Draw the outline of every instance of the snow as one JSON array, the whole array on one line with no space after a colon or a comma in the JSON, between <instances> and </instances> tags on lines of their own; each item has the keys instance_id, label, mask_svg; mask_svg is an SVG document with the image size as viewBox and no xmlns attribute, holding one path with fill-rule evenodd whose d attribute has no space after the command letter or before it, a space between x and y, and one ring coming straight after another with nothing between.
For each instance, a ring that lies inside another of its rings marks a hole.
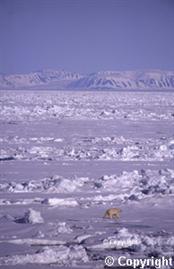
<instances>
[{"instance_id":1,"label":"snow","mask_svg":"<svg viewBox=\"0 0 174 269\"><path fill-rule=\"evenodd\" d=\"M4 192L17 193L24 192L28 193L32 192L51 193L76 193L88 191L88 193L92 193L96 191L100 193L105 192L110 192L113 193L106 196L102 194L88 198L82 198L79 200L72 198L58 198L54 197L45 199L35 198L29 200L25 199L21 201L19 200L0 200L1 205L6 204L25 204L38 203L53 206L62 206L75 207L80 204L84 206L90 203L103 203L116 200L121 201L133 200L137 201L149 196L150 198L154 195L174 195L174 170L165 168L157 170L145 169L129 171L124 171L120 174L108 175L104 175L98 178L90 178L78 177L67 179L57 175L53 177L23 182L19 183L15 182L5 182L0 184L0 192Z\"/></svg>"},{"instance_id":2,"label":"snow","mask_svg":"<svg viewBox=\"0 0 174 269\"><path fill-rule=\"evenodd\" d=\"M18 183L16 182L12 182L6 183L8 182L2 183L0 185L0 191L17 192L44 192L57 193L55 192L62 193L72 192L76 191L82 187L85 183L89 181L89 180L90 179L81 177L79 178L75 177L74 179L69 178L71 179L62 178L61 176L56 175L50 178L46 178L35 180ZM50 203L54 203L54 201L50 201ZM56 199L55 201L56 204Z\"/></svg>"},{"instance_id":3,"label":"snow","mask_svg":"<svg viewBox=\"0 0 174 269\"><path fill-rule=\"evenodd\" d=\"M71 233L74 231L65 223L67 222L61 222L57 225L59 225L57 230L59 234L60 233Z\"/></svg>"},{"instance_id":4,"label":"snow","mask_svg":"<svg viewBox=\"0 0 174 269\"><path fill-rule=\"evenodd\" d=\"M56 89L70 89L74 88L81 89L119 89L146 89L150 90L157 89L174 89L173 71L168 71L152 70L141 72L143 71L102 71L95 73L84 75L72 72L68 72L63 70L54 70L48 69L40 71L26 74L20 74L0 75L0 87L3 89L21 89L23 88L28 89L32 88L41 89L49 89L47 88Z\"/></svg>"},{"instance_id":5,"label":"snow","mask_svg":"<svg viewBox=\"0 0 174 269\"><path fill-rule=\"evenodd\" d=\"M44 223L44 221L40 213L40 212L37 211L32 209L33 208L29 208L29 210L25 213L24 217L17 219L16 221L23 223L37 224Z\"/></svg>"},{"instance_id":6,"label":"snow","mask_svg":"<svg viewBox=\"0 0 174 269\"><path fill-rule=\"evenodd\" d=\"M150 90L155 89L163 89L172 88L173 90L174 85L173 76L173 72L171 71L165 71L153 70L151 71L146 71L142 72L134 71L124 71L120 72L116 71L106 71L94 73L87 75L83 77L78 80L73 81L70 85L75 88L98 89L146 89Z\"/></svg>"},{"instance_id":7,"label":"snow","mask_svg":"<svg viewBox=\"0 0 174 269\"><path fill-rule=\"evenodd\" d=\"M102 120L123 119L127 119L135 121L140 120L147 120L147 119L155 121L162 120L173 120L173 98L171 98L172 92L166 92L163 98L160 93L150 93L152 94L141 92L134 93L128 92L124 92L120 94L120 92L102 92L98 94L97 98L93 98L93 94L89 92L74 92L68 91L68 99L66 100L67 96L67 92L57 92L52 91L50 95L48 92L40 92L36 93L32 91L21 91L20 93L13 91L6 92L1 92L1 105L0 118L7 121L8 124L15 124L15 121L31 121L36 120L40 121L47 120L56 120L69 119L73 120L78 119L91 120L104 119Z\"/></svg>"},{"instance_id":8,"label":"snow","mask_svg":"<svg viewBox=\"0 0 174 269\"><path fill-rule=\"evenodd\" d=\"M106 256L139 258L158 257L173 257L174 249L173 205L174 201L174 128L173 115L174 97L172 92L93 92L27 91L19 91L1 92L0 139L0 159L1 163L0 186L0 267L17 268L35 268L39 266L45 269L56 266L61 269L66 268L95 269L104 268L104 263ZM103 218L107 209L116 207L121 209L120 219L116 220ZM120 74L109 72L96 75L112 80L123 82ZM128 72L125 76L129 82L133 74ZM154 73L155 81L161 80L160 75ZM152 74L146 74L146 81L150 78Z\"/></svg>"},{"instance_id":9,"label":"snow","mask_svg":"<svg viewBox=\"0 0 174 269\"><path fill-rule=\"evenodd\" d=\"M73 207L78 206L78 202L74 199L70 198L65 199L55 198L50 198L43 201L44 204L47 204L51 206L68 206Z\"/></svg>"},{"instance_id":10,"label":"snow","mask_svg":"<svg viewBox=\"0 0 174 269\"><path fill-rule=\"evenodd\" d=\"M52 248L46 247L39 252L34 254L20 255L13 256L6 259L5 262L1 257L0 260L0 265L4 265L29 264L27 263L34 264L53 264L53 263L60 266L61 265L67 265L71 266L72 263L74 265L80 262L86 263L88 261L88 257L86 252L84 248L81 246L73 246L71 247L61 246L59 247Z\"/></svg>"},{"instance_id":11,"label":"snow","mask_svg":"<svg viewBox=\"0 0 174 269\"><path fill-rule=\"evenodd\" d=\"M65 245L66 242L58 240L43 239L33 238L35 239L30 238L27 238L23 239L15 239L5 241L11 244L20 245L28 244L26 245L33 246L46 246L51 245L49 246ZM4 241L0 241L2 244L3 242Z\"/></svg>"},{"instance_id":12,"label":"snow","mask_svg":"<svg viewBox=\"0 0 174 269\"><path fill-rule=\"evenodd\" d=\"M1 143L3 147L0 152L0 161L7 160L53 160L110 160L133 161L137 160L142 161L160 161L173 159L174 157L173 136L168 138L150 139L146 140L141 138L138 143L136 139L127 139L123 137L101 137L103 138L94 137L88 140L84 137L82 141L79 139L74 139L70 141L68 146L61 141L57 146L57 139L53 139L46 137L36 138L31 141L37 145L29 147L30 139L21 138L19 137L1 138ZM8 138L9 140L10 146L8 149L6 146ZM50 146L46 145L51 142Z\"/></svg>"},{"instance_id":13,"label":"snow","mask_svg":"<svg viewBox=\"0 0 174 269\"><path fill-rule=\"evenodd\" d=\"M150 233L146 235L144 235L140 233L133 233L129 231L129 230L125 228L121 228L116 231L116 235L106 238L101 244L97 245L93 245L88 248L93 249L97 249L101 251L103 251L106 249L129 249L130 251L142 253L146 253L147 256L150 255L154 254L171 256L173 255L174 241L174 237L169 234L164 232L159 233Z\"/></svg>"},{"instance_id":14,"label":"snow","mask_svg":"<svg viewBox=\"0 0 174 269\"><path fill-rule=\"evenodd\" d=\"M24 88L40 86L40 87L47 86L47 87L50 85L54 86L54 82L56 87L61 87L65 87L65 85L70 83L71 81L79 79L81 75L77 73L69 72L62 70L56 70L46 69L41 71L25 74L16 74L4 75L0 75L0 87L9 89L18 88L24 87Z\"/></svg>"}]
</instances>

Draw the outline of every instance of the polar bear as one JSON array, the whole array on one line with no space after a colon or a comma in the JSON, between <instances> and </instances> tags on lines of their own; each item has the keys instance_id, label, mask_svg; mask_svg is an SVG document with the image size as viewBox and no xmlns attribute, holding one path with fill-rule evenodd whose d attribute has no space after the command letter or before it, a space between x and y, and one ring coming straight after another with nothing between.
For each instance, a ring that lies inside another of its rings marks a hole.
<instances>
[{"instance_id":1,"label":"polar bear","mask_svg":"<svg viewBox=\"0 0 174 269\"><path fill-rule=\"evenodd\" d=\"M114 219L112 218L119 219L121 210L120 208L109 208L105 213L104 218L107 218Z\"/></svg>"}]
</instances>

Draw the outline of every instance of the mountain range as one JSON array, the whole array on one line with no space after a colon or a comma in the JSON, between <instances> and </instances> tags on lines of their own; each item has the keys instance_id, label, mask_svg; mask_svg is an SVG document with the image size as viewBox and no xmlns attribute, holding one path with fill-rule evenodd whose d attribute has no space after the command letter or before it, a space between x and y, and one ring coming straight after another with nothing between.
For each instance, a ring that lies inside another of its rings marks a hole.
<instances>
[{"instance_id":1,"label":"mountain range","mask_svg":"<svg viewBox=\"0 0 174 269\"><path fill-rule=\"evenodd\" d=\"M66 89L82 89L87 90L98 89L96 90L104 89L108 89L117 90L121 89L136 90L140 89L144 90L163 89L174 89L174 71L151 70L145 71L104 71L83 75L78 73L61 70L54 70L49 69L25 74L0 74L0 89Z\"/></svg>"}]
</instances>

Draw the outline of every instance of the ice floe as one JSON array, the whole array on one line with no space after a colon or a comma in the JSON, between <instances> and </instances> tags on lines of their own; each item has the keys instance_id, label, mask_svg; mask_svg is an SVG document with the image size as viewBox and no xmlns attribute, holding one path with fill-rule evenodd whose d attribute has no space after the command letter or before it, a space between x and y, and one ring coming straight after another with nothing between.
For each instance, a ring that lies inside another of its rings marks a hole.
<instances>
[{"instance_id":1,"label":"ice floe","mask_svg":"<svg viewBox=\"0 0 174 269\"><path fill-rule=\"evenodd\" d=\"M18 218L16 218L16 222L23 223L37 224L44 223L44 219L42 217L40 212L35 210L31 208L24 214L24 217Z\"/></svg>"},{"instance_id":2,"label":"ice floe","mask_svg":"<svg viewBox=\"0 0 174 269\"><path fill-rule=\"evenodd\" d=\"M71 198L47 198L41 202L44 204L46 204L52 206L62 206L75 207L79 205L77 201L75 199Z\"/></svg>"},{"instance_id":3,"label":"ice floe","mask_svg":"<svg viewBox=\"0 0 174 269\"><path fill-rule=\"evenodd\" d=\"M0 192L35 192L58 193L69 193L85 191L91 192L95 190L99 193L91 198L81 198L80 202L84 203L85 200L89 202L98 203L110 201L115 200L125 201L130 200L135 200L137 201L148 196L159 195L170 195L174 194L174 170L170 169L158 169L160 170L140 169L142 170L124 171L120 174L108 175L103 175L102 177L98 178L91 179L87 177L77 177L70 179L66 178L56 175L52 177L39 180L35 180L18 183L16 182L5 182L0 183ZM77 206L79 205L77 200L73 198L58 198L55 197L43 200L35 198L31 201L31 203L44 203L51 206ZM1 204L7 204L11 202L0 200ZM110 192L113 194L104 195L103 192ZM30 201L24 200L23 203L29 204ZM18 203L14 201L10 203Z\"/></svg>"},{"instance_id":4,"label":"ice floe","mask_svg":"<svg viewBox=\"0 0 174 269\"><path fill-rule=\"evenodd\" d=\"M148 232L150 233L132 232L130 231L126 228L120 228L116 230L115 235L106 238L100 243L95 245L91 245L87 247L90 249L103 251L106 249L113 249L117 250L124 249L128 252L130 251L141 254L139 255L150 256L148 255L155 256L160 256L164 255L172 257L174 248L174 236L164 231L163 231L156 233Z\"/></svg>"},{"instance_id":5,"label":"ice floe","mask_svg":"<svg viewBox=\"0 0 174 269\"><path fill-rule=\"evenodd\" d=\"M37 95L31 92L26 94L21 91L20 92L12 93L2 92L1 97L2 107L0 116L4 119L9 120L15 120L19 121L26 120L37 120L60 119L92 119L90 120L101 119L107 120L114 119L123 119L136 120L140 119L161 120L173 119L172 107L173 105L173 100L170 93L165 93L165 97L161 98L161 93L152 94L146 93L137 93L122 92L121 94L116 92L99 93L95 92L95 95L87 92L85 95L81 92L68 92L68 103L67 100L67 93L59 92L46 93Z\"/></svg>"},{"instance_id":6,"label":"ice floe","mask_svg":"<svg viewBox=\"0 0 174 269\"><path fill-rule=\"evenodd\" d=\"M84 160L108 160L131 161L155 161L174 160L174 144L173 137L167 137L144 139L145 138L137 139L130 139L122 137L73 137L67 145L63 143L57 143L55 139L48 137L43 137L33 138L32 145L30 139L26 139L17 137L9 137L5 138L1 138L2 147L0 153L0 161L21 160L45 160L49 161L58 160L77 160L75 161Z\"/></svg>"},{"instance_id":7,"label":"ice floe","mask_svg":"<svg viewBox=\"0 0 174 269\"><path fill-rule=\"evenodd\" d=\"M30 264L51 264L62 265L72 267L70 266L75 265L81 262L86 263L87 263L89 259L87 254L85 250L82 246L75 245L69 247L63 246L49 247L45 247L39 251L33 254L20 255L16 255L9 257L0 257L0 265L11 265Z\"/></svg>"}]
</instances>

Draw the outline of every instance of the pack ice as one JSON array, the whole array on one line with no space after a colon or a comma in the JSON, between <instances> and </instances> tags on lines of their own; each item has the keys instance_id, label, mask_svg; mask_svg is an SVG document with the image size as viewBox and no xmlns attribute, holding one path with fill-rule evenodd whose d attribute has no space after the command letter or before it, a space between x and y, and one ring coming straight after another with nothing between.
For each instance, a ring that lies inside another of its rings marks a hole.
<instances>
[{"instance_id":1,"label":"pack ice","mask_svg":"<svg viewBox=\"0 0 174 269\"><path fill-rule=\"evenodd\" d=\"M0 140L1 149L0 154L1 171L0 178L0 264L1 268L30 268L34 269L39 266L44 269L53 267L81 269L104 268L106 256L112 256L116 259L121 256L136 258L159 257L171 257L174 261L174 216L173 212L174 192L174 92L139 92L103 91L99 92L77 91L24 91L10 90L5 92L1 91L0 99L1 103L0 120L1 129ZM113 207L118 207L122 210L120 220L103 218L106 210ZM173 267L166 267L162 269L173 269Z\"/></svg>"}]
</instances>

